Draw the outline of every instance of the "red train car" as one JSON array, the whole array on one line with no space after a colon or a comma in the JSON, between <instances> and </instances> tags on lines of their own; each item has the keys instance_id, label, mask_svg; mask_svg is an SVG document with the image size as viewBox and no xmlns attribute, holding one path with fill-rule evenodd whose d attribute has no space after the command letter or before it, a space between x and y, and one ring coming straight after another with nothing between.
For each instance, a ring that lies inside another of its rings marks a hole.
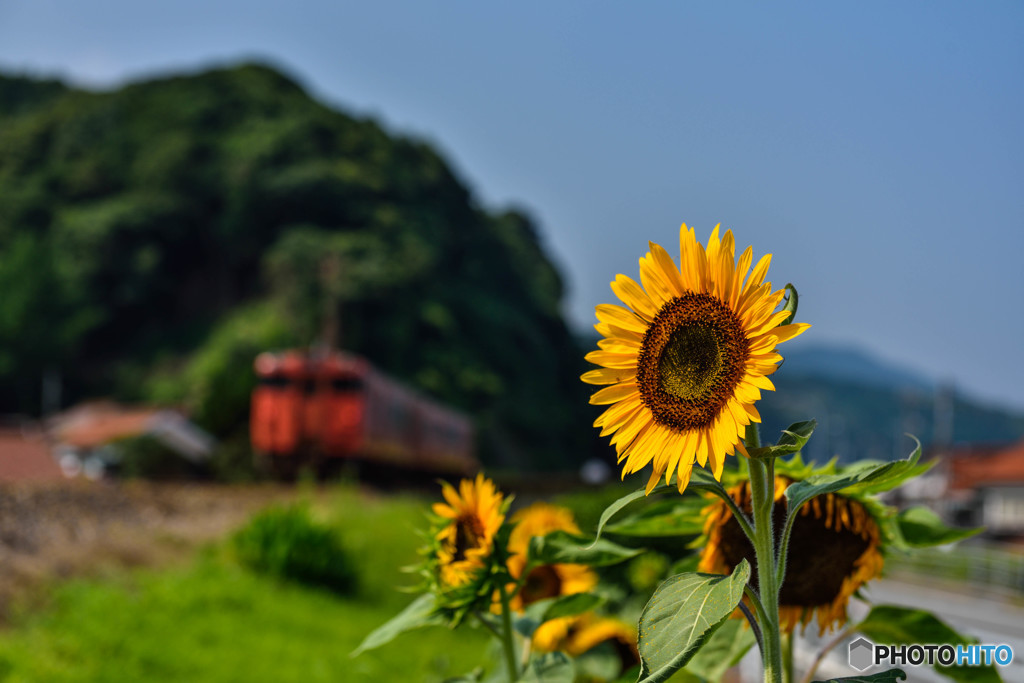
<instances>
[{"instance_id":1,"label":"red train car","mask_svg":"<svg viewBox=\"0 0 1024 683\"><path fill-rule=\"evenodd\" d=\"M253 393L250 426L253 450L279 473L294 473L301 465L319 465L346 460L398 467L405 470L443 474L469 474L480 468L474 454L474 436L471 422L466 417L423 396L379 372L365 359L335 351L316 355L293 351L260 354L254 363L258 384Z\"/></svg>"}]
</instances>

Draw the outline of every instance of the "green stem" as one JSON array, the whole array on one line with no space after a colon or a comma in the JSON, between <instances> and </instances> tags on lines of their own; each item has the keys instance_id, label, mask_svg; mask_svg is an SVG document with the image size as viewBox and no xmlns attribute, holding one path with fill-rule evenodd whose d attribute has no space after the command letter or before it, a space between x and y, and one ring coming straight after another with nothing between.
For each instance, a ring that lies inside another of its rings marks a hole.
<instances>
[{"instance_id":1,"label":"green stem","mask_svg":"<svg viewBox=\"0 0 1024 683\"><path fill-rule=\"evenodd\" d=\"M776 565L776 579L780 589L785 579L788 557L788 547L793 527L797 517L800 507L796 507L788 510L784 526L784 530L780 540Z\"/></svg>"},{"instance_id":2,"label":"green stem","mask_svg":"<svg viewBox=\"0 0 1024 683\"><path fill-rule=\"evenodd\" d=\"M760 598L764 613L762 627L764 646L762 653L764 668L764 679L766 683L782 683L782 656L779 626L778 598L779 588L776 579L776 557L773 526L774 488L774 461L751 458L749 464L755 539L754 545ZM759 440L755 425L749 425L747 431L746 444L748 448L758 448Z\"/></svg>"},{"instance_id":3,"label":"green stem","mask_svg":"<svg viewBox=\"0 0 1024 683\"><path fill-rule=\"evenodd\" d=\"M518 667L516 661L509 598L503 582L499 586L502 614L502 642L508 675L509 679L509 683L514 683L519 677Z\"/></svg>"},{"instance_id":4,"label":"green stem","mask_svg":"<svg viewBox=\"0 0 1024 683\"><path fill-rule=\"evenodd\" d=\"M763 651L764 647L758 619L754 614L752 614L746 604L741 600L738 606L741 611L748 622L755 637L759 651Z\"/></svg>"},{"instance_id":5,"label":"green stem","mask_svg":"<svg viewBox=\"0 0 1024 683\"><path fill-rule=\"evenodd\" d=\"M785 683L794 683L793 656L795 633L789 633L783 637L783 655L784 679Z\"/></svg>"},{"instance_id":6,"label":"green stem","mask_svg":"<svg viewBox=\"0 0 1024 683\"><path fill-rule=\"evenodd\" d=\"M744 593L754 608L754 612L759 622L764 622L766 619L766 615L760 599L757 593L748 585L744 586Z\"/></svg>"},{"instance_id":7,"label":"green stem","mask_svg":"<svg viewBox=\"0 0 1024 683\"><path fill-rule=\"evenodd\" d=\"M747 516L738 506L723 488L713 489L711 490L723 500L732 513L744 533L753 545L755 541L755 532Z\"/></svg>"}]
</instances>

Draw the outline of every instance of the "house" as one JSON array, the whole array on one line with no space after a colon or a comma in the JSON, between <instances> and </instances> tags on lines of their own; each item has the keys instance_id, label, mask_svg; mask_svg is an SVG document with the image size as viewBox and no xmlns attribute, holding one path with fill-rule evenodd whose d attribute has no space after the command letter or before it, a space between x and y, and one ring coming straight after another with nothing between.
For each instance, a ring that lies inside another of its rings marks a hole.
<instances>
[{"instance_id":1,"label":"house","mask_svg":"<svg viewBox=\"0 0 1024 683\"><path fill-rule=\"evenodd\" d=\"M950 449L932 456L935 466L925 474L907 482L889 502L899 505L926 504L949 524L961 527L985 526L987 537L1005 540L1024 539L1024 440L1010 445L977 444Z\"/></svg>"},{"instance_id":2,"label":"house","mask_svg":"<svg viewBox=\"0 0 1024 683\"><path fill-rule=\"evenodd\" d=\"M950 459L948 493L951 498L965 502L964 515L971 517L967 523L985 526L989 535L1001 537L1024 537L1024 440L990 454L977 457L962 457Z\"/></svg>"},{"instance_id":3,"label":"house","mask_svg":"<svg viewBox=\"0 0 1024 683\"><path fill-rule=\"evenodd\" d=\"M22 426L16 425L0 426L0 483L17 482L37 482L61 480L65 477L60 466L53 456L44 434L38 427L26 425Z\"/></svg>"},{"instance_id":4,"label":"house","mask_svg":"<svg viewBox=\"0 0 1024 683\"><path fill-rule=\"evenodd\" d=\"M48 419L48 431L59 457L59 461L66 471L84 470L87 475L98 475L120 459L117 441L146 435L151 436L186 460L196 463L206 460L212 453L214 442L212 437L175 410L151 407L130 407L107 401L95 401L81 404Z\"/></svg>"}]
</instances>

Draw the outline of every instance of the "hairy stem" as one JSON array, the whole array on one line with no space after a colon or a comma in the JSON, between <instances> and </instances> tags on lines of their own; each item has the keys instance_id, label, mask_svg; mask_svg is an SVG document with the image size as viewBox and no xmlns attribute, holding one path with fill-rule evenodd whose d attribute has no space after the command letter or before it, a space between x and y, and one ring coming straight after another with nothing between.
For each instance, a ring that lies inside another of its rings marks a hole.
<instances>
[{"instance_id":1,"label":"hairy stem","mask_svg":"<svg viewBox=\"0 0 1024 683\"><path fill-rule=\"evenodd\" d=\"M779 587L776 580L776 552L772 518L774 503L774 461L751 458L749 462L751 495L755 537L754 544L760 598L764 613L762 627L764 646L762 650L764 669L764 679L766 683L782 683L782 657L779 627L778 602ZM755 424L747 427L746 442L748 449L758 447L759 441Z\"/></svg>"},{"instance_id":2,"label":"hairy stem","mask_svg":"<svg viewBox=\"0 0 1024 683\"><path fill-rule=\"evenodd\" d=\"M503 582L499 587L502 615L502 642L508 675L509 683L513 683L519 679L519 673L515 655L515 649L513 639L513 631L509 601L509 597Z\"/></svg>"},{"instance_id":3,"label":"hairy stem","mask_svg":"<svg viewBox=\"0 0 1024 683\"><path fill-rule=\"evenodd\" d=\"M783 638L783 672L784 683L794 683L793 657L795 633L787 633Z\"/></svg>"}]
</instances>

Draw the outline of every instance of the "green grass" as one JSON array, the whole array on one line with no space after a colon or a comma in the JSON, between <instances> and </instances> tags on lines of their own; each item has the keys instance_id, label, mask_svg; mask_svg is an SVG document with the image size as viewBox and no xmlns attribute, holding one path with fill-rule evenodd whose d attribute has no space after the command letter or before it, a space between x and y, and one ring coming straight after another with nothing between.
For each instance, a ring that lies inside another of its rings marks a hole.
<instances>
[{"instance_id":1,"label":"green grass","mask_svg":"<svg viewBox=\"0 0 1024 683\"><path fill-rule=\"evenodd\" d=\"M350 599L260 576L240 567L221 546L202 553L191 566L183 569L132 572L106 580L75 580L56 586L45 608L16 618L12 628L0 634L0 682L11 683L26 681L268 681L440 681L486 663L487 637L481 632L464 628L456 632L434 627L407 634L388 645L354 659L348 656L366 634L392 616L414 597L394 590L412 579L397 569L414 561L419 540L414 530L423 524L425 503L408 499L364 500L352 492L341 492L331 510L319 510L340 526L345 545L357 558L359 589Z\"/></svg>"}]
</instances>

